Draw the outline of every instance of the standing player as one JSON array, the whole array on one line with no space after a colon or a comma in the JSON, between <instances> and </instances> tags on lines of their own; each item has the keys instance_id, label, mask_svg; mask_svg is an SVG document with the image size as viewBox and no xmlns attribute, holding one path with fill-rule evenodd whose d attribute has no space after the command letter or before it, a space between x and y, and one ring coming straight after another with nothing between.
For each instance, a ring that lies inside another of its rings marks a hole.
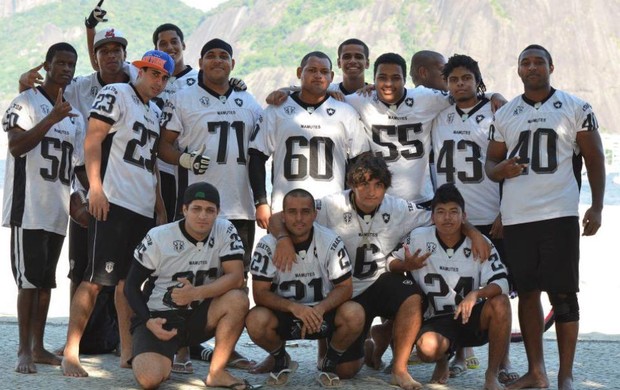
<instances>
[{"instance_id":1,"label":"standing player","mask_svg":"<svg viewBox=\"0 0 620 390\"><path fill-rule=\"evenodd\" d=\"M267 228L270 213L265 186L265 163L269 157L273 156L273 189L270 203L276 212L281 208L283 196L290 190L299 187L307 190L317 197L340 191L344 188L345 178L345 168L347 161L368 149L363 127L357 114L351 107L327 95L327 89L333 77L332 64L328 56L321 52L311 52L304 56L296 73L301 82L301 92L292 94L280 107L271 106L266 110L264 123L251 140L249 154L250 180L257 209L257 221L260 227Z\"/></svg>"},{"instance_id":2,"label":"standing player","mask_svg":"<svg viewBox=\"0 0 620 390\"><path fill-rule=\"evenodd\" d=\"M339 91L345 95L350 95L367 85L365 81L365 72L369 67L369 47L362 41L355 38L351 38L342 42L338 48L338 59L337 63L342 72L343 81L335 85ZM332 84L329 90L333 89L334 84Z\"/></svg>"},{"instance_id":3,"label":"standing player","mask_svg":"<svg viewBox=\"0 0 620 390\"><path fill-rule=\"evenodd\" d=\"M421 86L442 91L446 91L446 83L442 73L445 65L446 61L443 55L437 52L428 50L422 50L415 53L411 58L410 73L412 81L416 87Z\"/></svg>"},{"instance_id":4,"label":"standing player","mask_svg":"<svg viewBox=\"0 0 620 390\"><path fill-rule=\"evenodd\" d=\"M284 385L297 364L289 359L285 350L285 340L327 338L329 342L326 353L319 366L321 371L317 379L323 386L332 387L339 385L338 364L345 350L356 340L363 330L364 313L360 304L350 301L352 294L352 283L350 261L342 239L328 229L313 222L317 215L313 196L305 190L295 189L288 192L283 199L283 223L295 248L297 260L290 271L281 272L272 264L278 238L272 235L265 235L258 244L253 256L252 266L254 299L257 305L251 310L246 319L246 326L251 339L274 357L275 364L267 383L273 385Z\"/></svg>"},{"instance_id":5,"label":"standing player","mask_svg":"<svg viewBox=\"0 0 620 390\"><path fill-rule=\"evenodd\" d=\"M48 49L43 66L47 73L41 86L23 92L11 102L3 121L3 127L8 137L8 149L4 192L2 225L11 228L11 265L18 289L19 350L15 371L19 373L36 373L35 363L60 365L60 359L44 349L44 331L51 294L51 289L56 287L55 274L67 227L69 208L70 182L77 164L83 165L82 156L84 123L80 114L63 97L63 91L73 77L77 60L77 51L68 43L56 43Z\"/></svg>"},{"instance_id":6,"label":"standing player","mask_svg":"<svg viewBox=\"0 0 620 390\"><path fill-rule=\"evenodd\" d=\"M490 140L485 170L492 180L504 182L501 208L507 263L519 294L519 317L528 359L528 373L512 384L509 388L548 387L549 383L545 368L542 339L543 319L540 299L542 291L546 291L554 310L560 363L558 374L558 388L573 389L572 371L579 324L579 307L577 297L579 286L578 268L579 262L579 215L578 208L582 157L585 161L592 194L592 204L583 217L583 236L595 235L601 224L605 181L604 156L596 118L590 105L577 97L550 87L550 75L555 70L550 53L542 46L530 45L519 54L518 73L524 85L524 94L515 98L497 113L489 134Z\"/></svg>"},{"instance_id":7,"label":"standing player","mask_svg":"<svg viewBox=\"0 0 620 390\"><path fill-rule=\"evenodd\" d=\"M85 142L85 156L89 185L89 211L93 215L89 227L89 262L84 279L76 290L71 306L70 317L63 362L63 373L68 376L88 376L79 361L79 343L97 295L103 286L117 286L116 300L121 344L121 367L127 367L130 354L129 316L131 312L122 291L133 249L153 224L153 216L157 211L157 222L165 222L165 211L159 193L155 160L155 146L159 137L159 111L151 99L161 93L174 67L174 61L166 54L159 51L150 51L133 64L140 69L135 84L111 84L103 88L94 101Z\"/></svg>"},{"instance_id":8,"label":"standing player","mask_svg":"<svg viewBox=\"0 0 620 390\"><path fill-rule=\"evenodd\" d=\"M462 234L461 227L466 218L464 198L453 184L444 184L437 189L431 205L434 226L417 228L409 234L402 248L392 254L398 261L390 261L389 266L394 272L408 272L424 292L428 301L428 307L416 345L419 356L426 362L437 362L431 383L447 384L449 372L448 357L457 347L482 345L489 342L489 359L485 379L484 389L504 389L498 380L499 366L508 349L511 319L511 311L508 296L508 283L506 271L496 250L492 250L489 260L482 263L473 259L471 241ZM425 255L417 256L422 251L426 251Z\"/></svg>"},{"instance_id":9,"label":"standing player","mask_svg":"<svg viewBox=\"0 0 620 390\"><path fill-rule=\"evenodd\" d=\"M233 225L227 220L218 218L220 199L217 189L208 183L198 182L188 186L183 196L183 212L185 219L151 229L136 250L125 287L127 298L136 315L133 321L133 351L132 368L136 379L142 388L156 388L169 377L174 353L181 347L202 342L215 336L216 344L208 375L204 381L207 387L221 387L234 389L251 388L247 383L233 376L225 370L226 364L242 331L249 304L248 296L239 288L243 286L243 245Z\"/></svg>"}]
</instances>

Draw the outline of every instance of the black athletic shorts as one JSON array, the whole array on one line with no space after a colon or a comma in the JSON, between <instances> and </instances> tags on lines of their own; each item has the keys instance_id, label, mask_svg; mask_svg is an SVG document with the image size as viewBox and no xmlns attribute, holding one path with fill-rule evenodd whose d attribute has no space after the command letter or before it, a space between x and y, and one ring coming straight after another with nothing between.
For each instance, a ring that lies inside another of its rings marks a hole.
<instances>
[{"instance_id":1,"label":"black athletic shorts","mask_svg":"<svg viewBox=\"0 0 620 390\"><path fill-rule=\"evenodd\" d=\"M251 261L251 257L253 250L255 235L256 225L254 220L243 220L237 219L233 220L231 219L230 221L235 227L240 237L244 247L245 252L243 257L244 271L247 275Z\"/></svg>"},{"instance_id":2,"label":"black athletic shorts","mask_svg":"<svg viewBox=\"0 0 620 390\"><path fill-rule=\"evenodd\" d=\"M160 340L147 328L145 323L132 326L132 358L144 353L153 352L160 354L168 358L172 361L175 354L179 348L191 345L197 345L211 338L213 336L206 333L207 320L207 315L212 299L205 299L196 309L190 310L178 310L162 311L158 312L154 311L150 313L151 318L161 317L167 320L164 326L165 330L177 329L177 335L167 341Z\"/></svg>"},{"instance_id":3,"label":"black athletic shorts","mask_svg":"<svg viewBox=\"0 0 620 390\"><path fill-rule=\"evenodd\" d=\"M272 311L278 320L277 333L283 340L296 340L301 339L301 331L303 324L303 322L290 313L289 313L274 310ZM336 310L332 310L324 314L320 332L310 334L306 334L304 339L309 339L313 340L317 339L326 338L330 340L332 335L335 330L335 316Z\"/></svg>"},{"instance_id":4,"label":"black athletic shorts","mask_svg":"<svg viewBox=\"0 0 620 390\"><path fill-rule=\"evenodd\" d=\"M30 230L15 226L11 226L11 242L10 246L11 254L11 265L14 278L19 289L33 289L38 288L49 289L57 287L55 278L57 265L64 241L64 236L59 234L41 230Z\"/></svg>"},{"instance_id":5,"label":"black athletic shorts","mask_svg":"<svg viewBox=\"0 0 620 390\"><path fill-rule=\"evenodd\" d=\"M118 285L118 281L126 278L136 247L154 225L154 218L146 217L127 209L110 203L110 208L106 221L98 221L94 218L90 219L88 231L88 265L85 271L83 280L106 286Z\"/></svg>"},{"instance_id":6,"label":"black athletic shorts","mask_svg":"<svg viewBox=\"0 0 620 390\"><path fill-rule=\"evenodd\" d=\"M527 292L537 290L553 293L570 293L579 291L579 247L580 233L578 217L565 217L554 219L514 225L504 226L504 242L507 254L505 263L513 277L517 292Z\"/></svg>"},{"instance_id":7,"label":"black athletic shorts","mask_svg":"<svg viewBox=\"0 0 620 390\"><path fill-rule=\"evenodd\" d=\"M69 244L68 249L69 253L69 269L68 278L73 282L79 284L84 278L84 273L88 264L88 229L82 227L77 223L70 219L69 224Z\"/></svg>"},{"instance_id":8,"label":"black athletic shorts","mask_svg":"<svg viewBox=\"0 0 620 390\"><path fill-rule=\"evenodd\" d=\"M435 332L450 340L450 347L448 352L451 357L457 349L463 347L471 347L484 345L488 343L488 331L480 329L481 315L485 302L479 302L473 307L469 320L466 324L462 324L462 320L460 316L456 319L453 319L453 314L435 316L423 321L421 328L418 334L418 340L424 333L431 332Z\"/></svg>"},{"instance_id":9,"label":"black athletic shorts","mask_svg":"<svg viewBox=\"0 0 620 390\"><path fill-rule=\"evenodd\" d=\"M364 343L368 332L375 317L379 316L384 318L393 319L396 315L402 303L411 296L416 294L423 297L423 293L417 284L403 275L390 272L386 272L379 277L367 290L352 299L363 307L365 312L365 325L362 333L345 352L339 362L347 362L357 360L364 357ZM423 313L424 308L420 308Z\"/></svg>"}]
</instances>

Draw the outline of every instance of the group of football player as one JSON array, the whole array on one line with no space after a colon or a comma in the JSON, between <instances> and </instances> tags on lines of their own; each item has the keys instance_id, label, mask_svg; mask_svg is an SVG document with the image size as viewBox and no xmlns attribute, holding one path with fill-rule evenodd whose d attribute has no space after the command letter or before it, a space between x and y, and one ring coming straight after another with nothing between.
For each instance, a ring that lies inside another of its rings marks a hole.
<instances>
[{"instance_id":1,"label":"group of football player","mask_svg":"<svg viewBox=\"0 0 620 390\"><path fill-rule=\"evenodd\" d=\"M364 77L370 65L369 47L360 39L348 39L339 44L337 63L343 82L335 83L331 57L320 51L307 52L297 67L298 85L271 92L264 110L240 80L229 77L235 66L233 45L216 37L203 45L196 70L184 61L184 34L175 24L161 24L153 33L154 48L132 63L126 62L127 38L116 28L95 29L106 17L101 0L85 21L94 74L74 77L78 52L67 42L50 46L43 64L21 75L19 96L12 101L2 122L8 141L2 224L11 228L11 263L18 289L19 346L16 372L36 373L36 363L61 365L64 376L88 376L80 361L80 343L100 293L113 288L120 340L120 367L132 368L138 385L155 389L173 373L193 373L191 358L211 361L205 386L248 389L254 386L226 370L230 367L268 374L267 385L285 386L299 365L286 350L286 340L318 339L317 380L322 387L337 387L365 366L381 370L383 353L391 346L390 383L405 389L421 389L407 367L414 360L436 363L430 382L442 384L479 365L471 347L490 344L484 389L549 387L542 345L541 292L545 290L554 309L559 353L558 388L573 389L573 365L579 321L579 195L582 160L592 189L592 204L582 219L583 235L594 235L601 224L605 177L604 158L596 118L589 103L550 86L553 58L544 47L532 44L519 53L517 65L525 92L508 102L499 94L488 94L477 62L466 54L449 57L427 50L414 53L408 70L405 58L395 53L380 54L373 63L371 84ZM45 325L58 259L69 226L71 302L66 344L57 355L43 348ZM528 359L528 372L520 376L511 366L508 352L512 318L508 293L513 289L519 293L519 317ZM268 355L258 364L234 351L243 329ZM254 245L256 226L269 232ZM267 162L271 162L271 191L268 187ZM404 87L408 73L416 88ZM200 344L214 337L214 349ZM256 305L250 309L249 282Z\"/></svg>"}]
</instances>

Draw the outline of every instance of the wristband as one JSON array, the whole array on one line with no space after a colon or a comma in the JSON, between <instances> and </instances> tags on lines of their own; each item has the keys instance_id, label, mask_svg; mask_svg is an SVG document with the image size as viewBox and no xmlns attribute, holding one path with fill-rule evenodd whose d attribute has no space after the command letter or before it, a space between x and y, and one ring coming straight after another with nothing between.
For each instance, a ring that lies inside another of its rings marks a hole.
<instances>
[{"instance_id":1,"label":"wristband","mask_svg":"<svg viewBox=\"0 0 620 390\"><path fill-rule=\"evenodd\" d=\"M278 236L277 237L277 241L280 241L281 239L289 237L289 235L287 234L282 234Z\"/></svg>"}]
</instances>

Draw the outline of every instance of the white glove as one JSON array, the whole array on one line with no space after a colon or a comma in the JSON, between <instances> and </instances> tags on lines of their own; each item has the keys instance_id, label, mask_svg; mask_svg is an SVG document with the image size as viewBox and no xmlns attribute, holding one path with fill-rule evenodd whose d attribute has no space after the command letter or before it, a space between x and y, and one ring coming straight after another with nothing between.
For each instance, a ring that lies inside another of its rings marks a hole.
<instances>
[{"instance_id":1,"label":"white glove","mask_svg":"<svg viewBox=\"0 0 620 390\"><path fill-rule=\"evenodd\" d=\"M230 78L229 83L229 85L233 87L233 90L238 92L241 91L246 91L247 87L244 81L241 79L234 78Z\"/></svg>"},{"instance_id":2,"label":"white glove","mask_svg":"<svg viewBox=\"0 0 620 390\"><path fill-rule=\"evenodd\" d=\"M190 168L194 174L203 174L207 171L210 161L209 157L201 155L205 151L205 147L204 143L199 149L190 153L183 153L179 158L179 165L189 170Z\"/></svg>"},{"instance_id":3,"label":"white glove","mask_svg":"<svg viewBox=\"0 0 620 390\"><path fill-rule=\"evenodd\" d=\"M86 28L92 29L96 27L99 22L106 22L109 20L104 17L108 13L101 8L104 0L100 0L95 8L91 12L88 17L85 21Z\"/></svg>"}]
</instances>

